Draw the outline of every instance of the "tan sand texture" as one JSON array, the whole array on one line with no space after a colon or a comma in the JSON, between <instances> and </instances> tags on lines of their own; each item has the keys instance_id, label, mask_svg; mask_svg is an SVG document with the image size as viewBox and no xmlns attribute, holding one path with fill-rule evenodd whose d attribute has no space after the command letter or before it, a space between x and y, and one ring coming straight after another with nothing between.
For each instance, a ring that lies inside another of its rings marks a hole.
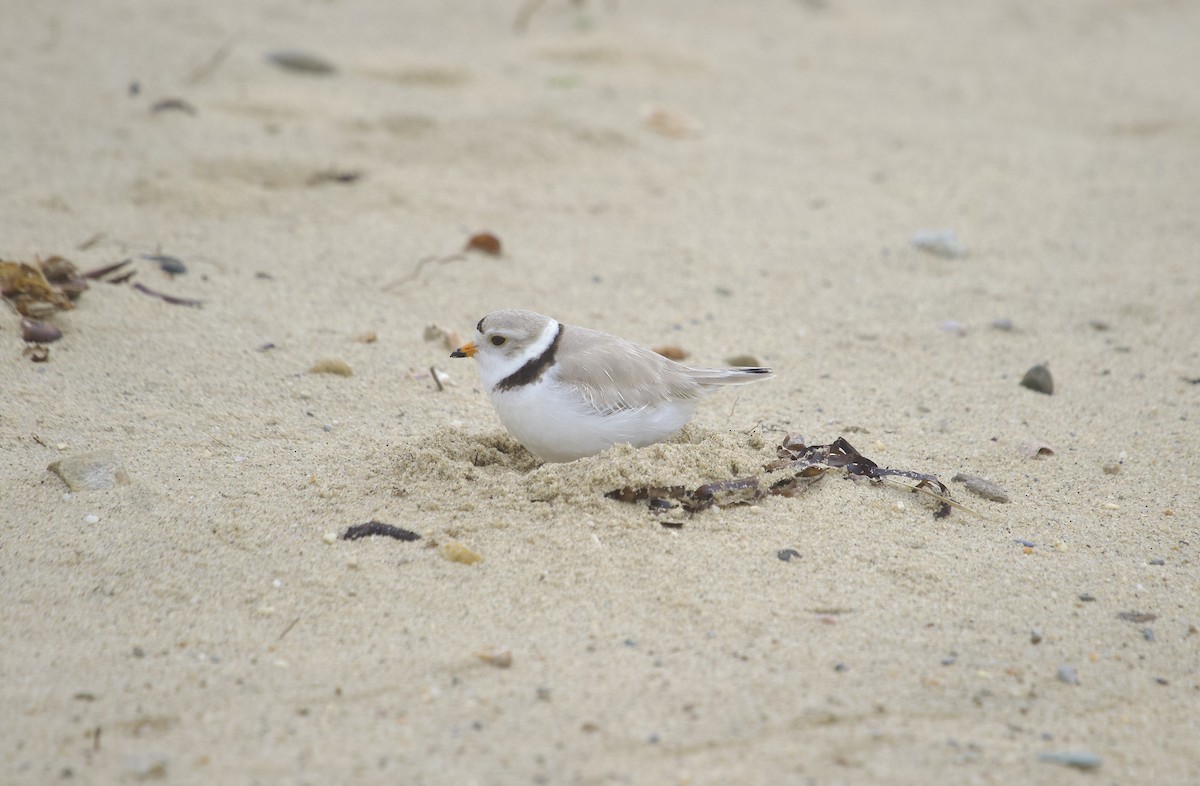
<instances>
[{"instance_id":1,"label":"tan sand texture","mask_svg":"<svg viewBox=\"0 0 1200 786\"><path fill-rule=\"evenodd\" d=\"M61 254L84 271L130 259L48 318L64 334L34 363L15 309L0 305L0 783L511 784L1200 783L1200 465L1200 91L1200 4L1176 2L624 2L545 0L515 29L521 3L13 0L0 6L0 260L31 263ZM502 430L468 360L452 360L434 325L467 338L482 314L524 307L650 345L681 347L698 366L748 354L776 371L776 380L707 399L686 431L670 443L542 467ZM878 464L949 478L964 472L1003 486L1012 501L995 503L948 483L962 509L935 519L931 500L835 470L802 495L685 514L604 498L614 487L700 483L759 474L789 431L822 445L842 436ZM74 491L48 465L97 452L112 488ZM376 520L422 537L338 539L347 528ZM1039 363L1053 375L1052 396L1018 384ZM502 253L458 252L482 231L496 234ZM135 286L202 305L168 302Z\"/></svg>"}]
</instances>

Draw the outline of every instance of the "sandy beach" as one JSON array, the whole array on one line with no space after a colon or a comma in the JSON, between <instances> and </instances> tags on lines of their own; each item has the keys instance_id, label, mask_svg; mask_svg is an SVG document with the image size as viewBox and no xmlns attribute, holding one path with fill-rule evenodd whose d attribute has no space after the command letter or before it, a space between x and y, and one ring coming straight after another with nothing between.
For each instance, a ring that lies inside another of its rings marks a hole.
<instances>
[{"instance_id":1,"label":"sandy beach","mask_svg":"<svg viewBox=\"0 0 1200 786\"><path fill-rule=\"evenodd\" d=\"M127 260L45 319L63 334L50 344L27 343L13 297L0 314L0 783L457 784L1200 784L1200 164L1200 5L1175 2L660 2L160 2L12 2L0 12L0 260L33 265L59 255L86 272ZM774 369L776 379L708 398L682 434L663 444L543 466L502 429L471 361L448 357L485 313L524 307L719 366L747 357ZM940 517L935 499L833 468L804 493L660 512L605 496L614 489L699 484L764 475L788 433L817 446L843 438L879 465L938 477L959 507ZM72 488L48 466L97 461L117 470L112 488ZM980 497L952 479L962 472L1002 486L1007 503ZM341 537L373 521L420 537ZM1040 364L1053 376L1051 395L1020 384ZM485 231L501 241L501 254L463 248Z\"/></svg>"}]
</instances>

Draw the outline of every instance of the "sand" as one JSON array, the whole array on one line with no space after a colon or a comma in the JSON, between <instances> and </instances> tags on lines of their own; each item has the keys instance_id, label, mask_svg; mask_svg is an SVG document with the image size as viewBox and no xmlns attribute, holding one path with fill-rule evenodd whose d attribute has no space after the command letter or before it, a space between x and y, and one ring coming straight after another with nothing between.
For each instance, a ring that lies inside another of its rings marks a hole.
<instances>
[{"instance_id":1,"label":"sand","mask_svg":"<svg viewBox=\"0 0 1200 786\"><path fill-rule=\"evenodd\" d=\"M1200 783L1200 604L1197 399L1200 395L1200 92L1199 6L1184 3L1000 2L544 3L518 33L516 3L58 1L7 5L0 28L0 258L25 261L61 253L85 270L131 257L135 283L204 304L175 306L123 284L96 282L55 322L65 334L42 364L25 357L18 315L0 308L0 632L0 783L352 783L465 784ZM668 444L542 467L503 432L468 362L422 336L430 323L468 335L480 316L499 307L527 307L650 345L679 345L700 365L750 353L776 370L776 380L708 399L687 431ZM698 482L757 474L789 431L819 445L843 436L879 464L937 475L978 474L1009 490L1008 505L951 490L965 509L939 519L921 497L833 472L803 495L685 515L604 498L617 485ZM123 461L129 484L72 493L47 465L96 450ZM421 540L336 540L346 528L374 520L415 531ZM949 259L913 247L915 232L953 230L967 254ZM420 259L456 253L479 230L501 238L503 256L474 253L414 270ZM308 75L266 61L280 49L325 57L337 73ZM1054 374L1053 396L1017 384L1039 362ZM1065 751L1091 754L1092 772L1038 758ZM178 256L188 271L171 278L143 254ZM474 565L443 558L450 542L484 558ZM352 376L309 373L327 358L349 365ZM1028 441L1048 444L1054 454L1026 458Z\"/></svg>"}]
</instances>

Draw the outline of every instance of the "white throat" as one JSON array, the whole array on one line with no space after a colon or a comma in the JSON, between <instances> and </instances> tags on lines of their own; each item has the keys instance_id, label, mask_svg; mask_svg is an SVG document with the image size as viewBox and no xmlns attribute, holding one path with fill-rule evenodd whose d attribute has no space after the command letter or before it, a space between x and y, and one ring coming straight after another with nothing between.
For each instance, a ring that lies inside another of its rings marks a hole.
<instances>
[{"instance_id":1,"label":"white throat","mask_svg":"<svg viewBox=\"0 0 1200 786\"><path fill-rule=\"evenodd\" d=\"M519 355L509 356L496 352L490 352L482 349L486 340L482 334L476 333L476 342L482 348L475 357L479 362L480 383L489 395L496 384L518 371L528 362L542 355L549 347L554 340L559 330L559 324L555 319L550 319L536 340Z\"/></svg>"}]
</instances>

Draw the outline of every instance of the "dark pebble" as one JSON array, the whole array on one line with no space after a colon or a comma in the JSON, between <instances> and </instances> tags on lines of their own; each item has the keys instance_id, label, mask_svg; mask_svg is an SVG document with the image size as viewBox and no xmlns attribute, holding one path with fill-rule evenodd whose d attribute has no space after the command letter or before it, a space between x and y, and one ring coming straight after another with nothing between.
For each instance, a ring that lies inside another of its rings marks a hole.
<instances>
[{"instance_id":1,"label":"dark pebble","mask_svg":"<svg viewBox=\"0 0 1200 786\"><path fill-rule=\"evenodd\" d=\"M1152 628L1147 627L1142 629L1142 633L1143 639L1148 642L1155 642L1155 637Z\"/></svg>"},{"instance_id":2,"label":"dark pebble","mask_svg":"<svg viewBox=\"0 0 1200 786\"><path fill-rule=\"evenodd\" d=\"M341 537L342 540L353 540L376 535L389 537L403 541L414 541L420 539L420 535L411 531L376 521L372 521L365 524L348 527Z\"/></svg>"},{"instance_id":3,"label":"dark pebble","mask_svg":"<svg viewBox=\"0 0 1200 786\"><path fill-rule=\"evenodd\" d=\"M1027 548L1036 548L1036 543L1028 540L1022 539L1015 539L1015 542L1020 545Z\"/></svg>"},{"instance_id":4,"label":"dark pebble","mask_svg":"<svg viewBox=\"0 0 1200 786\"><path fill-rule=\"evenodd\" d=\"M940 661L942 666L950 666L955 664L957 660L957 656L954 652L944 657Z\"/></svg>"},{"instance_id":5,"label":"dark pebble","mask_svg":"<svg viewBox=\"0 0 1200 786\"><path fill-rule=\"evenodd\" d=\"M661 521L660 524L663 527L669 529L680 529L684 526L684 522L680 521Z\"/></svg>"},{"instance_id":6,"label":"dark pebble","mask_svg":"<svg viewBox=\"0 0 1200 786\"><path fill-rule=\"evenodd\" d=\"M1169 685L1169 681L1167 679L1160 677L1156 677L1155 682L1160 685L1165 686Z\"/></svg>"},{"instance_id":7,"label":"dark pebble","mask_svg":"<svg viewBox=\"0 0 1200 786\"><path fill-rule=\"evenodd\" d=\"M141 255L142 259L157 263L162 271L170 275L177 275L186 273L187 269L183 261L176 257L168 255L157 255Z\"/></svg>"},{"instance_id":8,"label":"dark pebble","mask_svg":"<svg viewBox=\"0 0 1200 786\"><path fill-rule=\"evenodd\" d=\"M837 663L834 667L835 672L842 673L846 672L850 669L846 664L842 663Z\"/></svg>"},{"instance_id":9,"label":"dark pebble","mask_svg":"<svg viewBox=\"0 0 1200 786\"><path fill-rule=\"evenodd\" d=\"M60 329L51 323L23 318L21 322L23 340L28 343L43 344L54 342L62 337L62 333Z\"/></svg>"},{"instance_id":10,"label":"dark pebble","mask_svg":"<svg viewBox=\"0 0 1200 786\"><path fill-rule=\"evenodd\" d=\"M1030 640L1032 644L1036 645L1040 643L1043 639L1043 634L1040 628L1035 628L1031 630L1030 636Z\"/></svg>"},{"instance_id":11,"label":"dark pebble","mask_svg":"<svg viewBox=\"0 0 1200 786\"><path fill-rule=\"evenodd\" d=\"M282 50L268 53L267 60L273 64L287 71L310 75L331 75L337 72L336 67L328 61L318 56L304 52L292 50Z\"/></svg>"},{"instance_id":12,"label":"dark pebble","mask_svg":"<svg viewBox=\"0 0 1200 786\"><path fill-rule=\"evenodd\" d=\"M1083 593L1078 596L1078 599L1082 602L1094 602L1097 598L1089 593Z\"/></svg>"},{"instance_id":13,"label":"dark pebble","mask_svg":"<svg viewBox=\"0 0 1200 786\"><path fill-rule=\"evenodd\" d=\"M1052 376L1048 368L1044 365L1039 364L1029 369L1025 374L1020 382L1020 385L1032 390L1049 395L1053 393L1054 388Z\"/></svg>"},{"instance_id":14,"label":"dark pebble","mask_svg":"<svg viewBox=\"0 0 1200 786\"><path fill-rule=\"evenodd\" d=\"M1156 566L1161 566L1165 565L1165 559L1153 559L1149 561L1149 565Z\"/></svg>"},{"instance_id":15,"label":"dark pebble","mask_svg":"<svg viewBox=\"0 0 1200 786\"><path fill-rule=\"evenodd\" d=\"M1130 622L1137 623L1146 623L1155 621L1158 618L1156 614L1137 611L1122 612L1117 615L1119 619Z\"/></svg>"},{"instance_id":16,"label":"dark pebble","mask_svg":"<svg viewBox=\"0 0 1200 786\"><path fill-rule=\"evenodd\" d=\"M797 550L789 548L777 551L777 556L781 561L788 562L792 561L794 559L800 559L802 556Z\"/></svg>"}]
</instances>

